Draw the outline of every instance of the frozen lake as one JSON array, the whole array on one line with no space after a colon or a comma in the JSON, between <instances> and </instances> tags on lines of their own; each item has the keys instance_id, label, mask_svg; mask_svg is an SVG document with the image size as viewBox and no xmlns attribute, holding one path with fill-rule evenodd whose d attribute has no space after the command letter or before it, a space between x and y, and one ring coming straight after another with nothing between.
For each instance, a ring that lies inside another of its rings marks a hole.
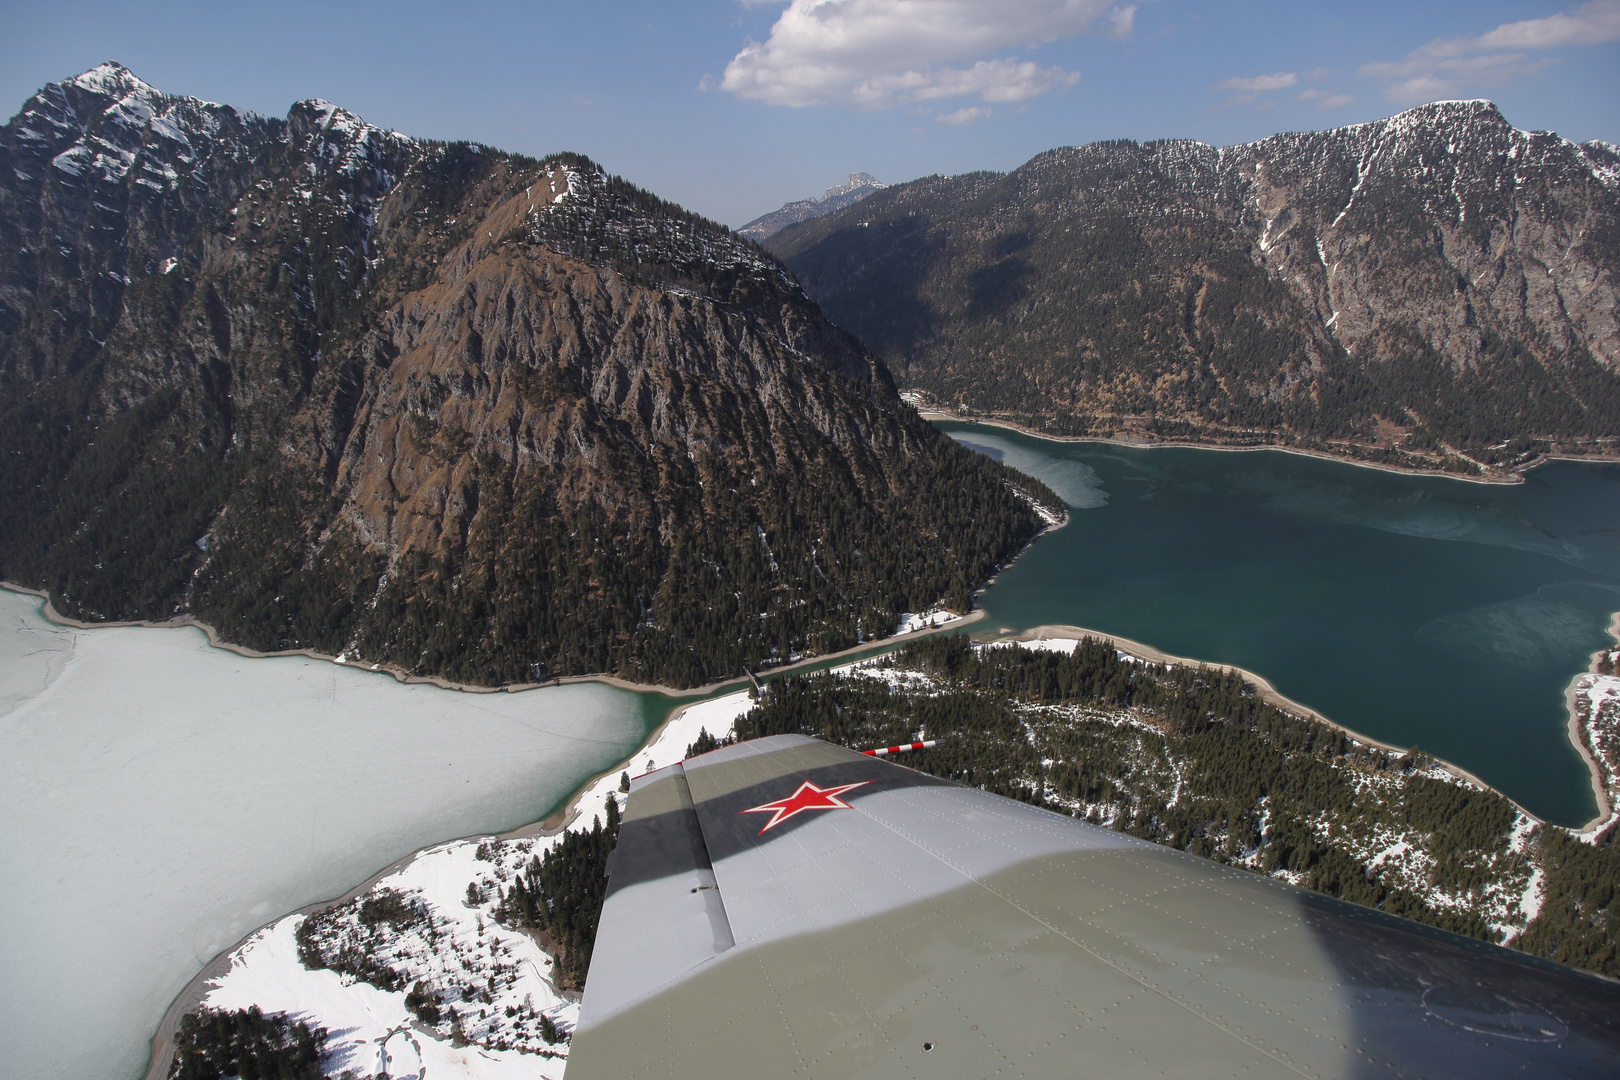
<instances>
[{"instance_id":1,"label":"frozen lake","mask_svg":"<svg viewBox=\"0 0 1620 1080\"><path fill-rule=\"evenodd\" d=\"M397 858L443 839L516 827L547 815L584 780L626 758L670 707L668 699L588 684L497 694L459 693L305 658L248 659L210 647L197 629L66 629L44 621L39 600L0 590L0 956L5 956L0 1009L0 1077L135 1078L146 1067L149 1041L170 1001L212 957L276 916L347 890Z\"/></svg>"}]
</instances>

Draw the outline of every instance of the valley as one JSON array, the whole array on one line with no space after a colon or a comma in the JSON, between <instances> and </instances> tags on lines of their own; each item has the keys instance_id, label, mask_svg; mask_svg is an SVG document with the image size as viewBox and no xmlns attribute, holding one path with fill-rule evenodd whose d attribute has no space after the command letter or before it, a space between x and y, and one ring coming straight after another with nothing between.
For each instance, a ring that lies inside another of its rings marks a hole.
<instances>
[{"instance_id":1,"label":"valley","mask_svg":"<svg viewBox=\"0 0 1620 1080\"><path fill-rule=\"evenodd\" d=\"M1381 121L1230 146L1116 141L1047 151L1020 168L883 185L867 173L731 230L565 151L538 157L395 133L318 98L273 117L159 90L113 61L42 88L0 132L0 656L9 884L0 889L9 954L21 958L0 1047L34 1076L135 1075L165 1002L149 1078L247 1075L239 1051L315 1075L563 1075L630 778L735 740L797 732L857 749L939 737L902 765L1318 892L1615 977L1620 660L1620 151L1513 128L1490 102L1435 102Z\"/></svg>"}]
</instances>

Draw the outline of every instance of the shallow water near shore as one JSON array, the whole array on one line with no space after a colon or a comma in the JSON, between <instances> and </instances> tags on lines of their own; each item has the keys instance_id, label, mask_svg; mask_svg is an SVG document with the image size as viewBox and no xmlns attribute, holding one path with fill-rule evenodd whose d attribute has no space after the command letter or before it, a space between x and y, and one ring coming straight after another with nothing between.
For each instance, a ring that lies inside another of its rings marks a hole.
<instances>
[{"instance_id":1,"label":"shallow water near shore","mask_svg":"<svg viewBox=\"0 0 1620 1080\"><path fill-rule=\"evenodd\" d=\"M975 628L980 636L1052 623L1079 625L1141 641L1170 653L1244 667L1329 719L1378 739L1425 750L1468 769L1547 820L1578 827L1596 812L1588 771L1568 737L1564 690L1596 650L1612 643L1606 629L1620 604L1620 466L1555 462L1531 471L1522 485L1482 485L1439 477L1409 476L1274 451L1240 452L1047 441L992 427L943 421L939 426L954 438L1048 482L1072 508L1070 524L1041 538L980 598L987 618Z\"/></svg>"},{"instance_id":2,"label":"shallow water near shore","mask_svg":"<svg viewBox=\"0 0 1620 1080\"><path fill-rule=\"evenodd\" d=\"M145 1071L150 1039L170 1001L213 956L276 916L342 892L412 850L456 836L506 830L547 816L591 776L625 759L671 708L672 698L589 683L495 695L460 693L302 657L247 659L210 647L198 629L68 629L45 621L36 598L0 591L0 956L6 957L0 1006L0 1077L133 1079Z\"/></svg>"}]
</instances>

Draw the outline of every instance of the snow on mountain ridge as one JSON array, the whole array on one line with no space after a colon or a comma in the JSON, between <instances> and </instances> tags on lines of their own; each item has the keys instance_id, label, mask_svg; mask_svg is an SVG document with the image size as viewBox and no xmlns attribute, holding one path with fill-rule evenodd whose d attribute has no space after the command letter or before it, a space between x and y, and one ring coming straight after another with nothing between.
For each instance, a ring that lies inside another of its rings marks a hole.
<instances>
[{"instance_id":1,"label":"snow on mountain ridge","mask_svg":"<svg viewBox=\"0 0 1620 1080\"><path fill-rule=\"evenodd\" d=\"M318 98L293 103L284 122L189 96L164 94L115 61L108 61L77 76L48 84L30 99L8 125L20 144L54 149L49 159L62 172L75 177L99 169L101 181L122 182L138 158L151 156L161 160L151 173L162 178L162 186L173 187L185 170L207 155L206 145L219 137L222 118L231 117L250 127L261 125L294 127L294 116L307 113L311 157L329 159L337 171L348 176L376 160L380 152L399 152L417 144L406 135L368 123L355 113ZM34 177L24 169L18 175Z\"/></svg>"},{"instance_id":2,"label":"snow on mountain ridge","mask_svg":"<svg viewBox=\"0 0 1620 1080\"><path fill-rule=\"evenodd\" d=\"M137 77L125 66L115 61L107 61L65 82L91 92L119 98L132 94L151 97L162 97L161 92Z\"/></svg>"},{"instance_id":3,"label":"snow on mountain ridge","mask_svg":"<svg viewBox=\"0 0 1620 1080\"><path fill-rule=\"evenodd\" d=\"M1591 140L1578 146L1588 162L1593 177L1606 187L1611 189L1620 188L1620 146L1601 140ZM1604 162L1597 159L1598 154L1608 155L1609 161Z\"/></svg>"},{"instance_id":4,"label":"snow on mountain ridge","mask_svg":"<svg viewBox=\"0 0 1620 1080\"><path fill-rule=\"evenodd\" d=\"M167 95L136 77L119 63L109 61L73 78L49 84L33 96L7 125L13 138L11 167L19 178L35 179L25 161L37 154L66 176L79 177L92 172L102 183L121 183L139 162L144 166L135 182L148 187L171 188L204 157L220 133L222 117L237 117L254 123L258 118L194 98Z\"/></svg>"},{"instance_id":5,"label":"snow on mountain ridge","mask_svg":"<svg viewBox=\"0 0 1620 1080\"><path fill-rule=\"evenodd\" d=\"M820 197L811 201L824 202L848 194L868 188L875 190L881 189L887 186L868 173L862 172L857 172L849 175L844 183L826 189Z\"/></svg>"}]
</instances>

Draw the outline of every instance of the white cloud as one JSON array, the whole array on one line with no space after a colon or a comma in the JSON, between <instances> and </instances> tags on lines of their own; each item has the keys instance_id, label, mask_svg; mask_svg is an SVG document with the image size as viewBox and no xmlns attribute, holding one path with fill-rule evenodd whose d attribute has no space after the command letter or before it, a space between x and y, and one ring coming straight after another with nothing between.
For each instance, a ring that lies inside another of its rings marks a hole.
<instances>
[{"instance_id":1,"label":"white cloud","mask_svg":"<svg viewBox=\"0 0 1620 1080\"><path fill-rule=\"evenodd\" d=\"M1115 40L1119 40L1129 35L1134 30L1134 16L1137 10L1137 4L1128 4L1111 9L1107 16L1107 28L1105 35Z\"/></svg>"},{"instance_id":2,"label":"white cloud","mask_svg":"<svg viewBox=\"0 0 1620 1080\"><path fill-rule=\"evenodd\" d=\"M1579 44L1597 44L1620 39L1620 3L1615 0L1595 0L1566 13L1504 24L1477 39L1479 47L1487 49L1546 49Z\"/></svg>"},{"instance_id":3,"label":"white cloud","mask_svg":"<svg viewBox=\"0 0 1620 1080\"><path fill-rule=\"evenodd\" d=\"M1056 67L1042 68L1030 61L993 60L979 62L966 69L942 68L926 72L910 71L874 76L850 88L846 95L846 103L865 108L879 108L902 102L909 103L976 94L985 102L1003 104L1025 101L1056 88L1074 85L1080 75Z\"/></svg>"},{"instance_id":4,"label":"white cloud","mask_svg":"<svg viewBox=\"0 0 1620 1080\"><path fill-rule=\"evenodd\" d=\"M936 122L958 125L970 124L986 118L992 115L992 110L984 106L971 106L962 108L950 113L939 115L935 117Z\"/></svg>"},{"instance_id":5,"label":"white cloud","mask_svg":"<svg viewBox=\"0 0 1620 1080\"><path fill-rule=\"evenodd\" d=\"M1298 96L1298 100L1314 103L1317 107L1325 110L1341 108L1350 104L1356 100L1354 96L1343 93L1337 93L1317 88L1310 88L1301 92Z\"/></svg>"},{"instance_id":6,"label":"white cloud","mask_svg":"<svg viewBox=\"0 0 1620 1080\"><path fill-rule=\"evenodd\" d=\"M1490 89L1510 84L1552 63L1551 58L1530 56L1530 52L1574 45L1602 44L1620 39L1620 0L1593 0L1569 11L1542 18L1505 23L1478 37L1434 40L1407 55L1404 60L1364 64L1357 73L1383 82L1386 99L1405 104L1458 95L1467 88Z\"/></svg>"},{"instance_id":7,"label":"white cloud","mask_svg":"<svg viewBox=\"0 0 1620 1080\"><path fill-rule=\"evenodd\" d=\"M948 97L974 95L991 104L1023 101L1076 82L1078 73L994 54L1041 45L1092 31L1115 38L1131 33L1136 7L1101 0L791 0L764 43L750 42L728 63L720 88L767 104L801 106L830 102L867 110Z\"/></svg>"},{"instance_id":8,"label":"white cloud","mask_svg":"<svg viewBox=\"0 0 1620 1080\"><path fill-rule=\"evenodd\" d=\"M1257 93L1273 91L1294 86L1298 81L1297 75L1291 71L1269 75L1250 77L1236 77L1223 80L1214 84L1214 89L1250 93Z\"/></svg>"}]
</instances>

